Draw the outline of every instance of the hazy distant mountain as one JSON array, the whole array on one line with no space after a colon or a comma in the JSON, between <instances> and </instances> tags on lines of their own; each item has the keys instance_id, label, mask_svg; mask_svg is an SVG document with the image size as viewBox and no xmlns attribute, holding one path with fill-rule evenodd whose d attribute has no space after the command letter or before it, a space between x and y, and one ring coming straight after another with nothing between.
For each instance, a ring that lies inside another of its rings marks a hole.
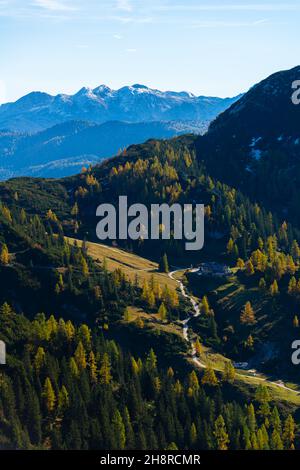
<instances>
[{"instance_id":1,"label":"hazy distant mountain","mask_svg":"<svg viewBox=\"0 0 300 470\"><path fill-rule=\"evenodd\" d=\"M223 98L198 96L185 92L160 91L137 84L115 90L103 85L93 89L83 88L73 95L59 94L55 96L40 92L32 92L13 103L4 104L0 106L0 128L28 132L33 132L45 129L54 125L71 120L86 120L101 123L114 120L130 122L171 121L193 121L198 123L198 129L202 128L204 122L210 121L239 98Z\"/></svg>"},{"instance_id":2,"label":"hazy distant mountain","mask_svg":"<svg viewBox=\"0 0 300 470\"><path fill-rule=\"evenodd\" d=\"M96 124L84 121L69 121L31 135L8 131L0 131L0 179L6 179L13 176L31 176L58 177L70 175L80 171L82 166L97 163L102 159L112 156L133 143L141 143L151 138L168 138L188 132L193 128L193 124L166 122L128 123L115 121L102 124Z\"/></svg>"}]
</instances>

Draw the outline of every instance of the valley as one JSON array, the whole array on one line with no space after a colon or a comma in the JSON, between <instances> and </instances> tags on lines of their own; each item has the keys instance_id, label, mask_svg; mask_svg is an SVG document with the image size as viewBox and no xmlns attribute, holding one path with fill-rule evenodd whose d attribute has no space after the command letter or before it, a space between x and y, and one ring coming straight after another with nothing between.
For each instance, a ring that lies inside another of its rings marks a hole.
<instances>
[{"instance_id":1,"label":"valley","mask_svg":"<svg viewBox=\"0 0 300 470\"><path fill-rule=\"evenodd\" d=\"M0 338L7 346L7 366L1 373L0 400L0 448L87 449L197 449L290 449L299 447L299 414L300 400L298 371L291 361L291 344L298 336L300 320L300 231L294 199L298 195L296 186L286 184L293 154L293 177L297 180L298 162L297 145L261 129L261 141L255 135L255 122L251 121L246 137L241 126L238 139L232 139L232 128L248 121L244 115L251 113L253 92L264 103L266 89L279 80L293 77L298 69L268 79L255 87L215 120L206 136L181 135L168 140L151 139L142 144L134 144L94 166L86 165L77 174L61 178L14 178L0 182ZM133 239L111 241L110 245L96 244L97 208L102 203L118 204L119 195L127 195L128 204L141 203L148 209L154 203L205 204L205 243L202 251L187 252L184 240L177 239L172 231L169 240ZM265 196L264 184L288 203L286 212ZM94 125L70 125L70 136L81 139L81 132L94 132ZM46 131L37 144L44 147L44 136L50 148L56 141L56 131ZM287 92L276 87L276 98L281 104ZM274 163L271 178L266 180L271 157ZM251 160L254 151L262 151L260 159ZM277 145L288 154L289 163L278 150ZM221 428L225 443L216 437ZM287 106L286 113L299 112ZM263 152L272 149L272 157ZM31 158L30 144L27 156Z\"/></svg>"},{"instance_id":2,"label":"valley","mask_svg":"<svg viewBox=\"0 0 300 470\"><path fill-rule=\"evenodd\" d=\"M45 462L63 466L99 467L99 463L135 467L147 463L162 465L184 463L211 468L275 463L293 467L300 449L300 65L297 66L300 1L267 0L263 2L206 0L0 0L0 399L0 462L43 466Z\"/></svg>"},{"instance_id":3,"label":"valley","mask_svg":"<svg viewBox=\"0 0 300 470\"><path fill-rule=\"evenodd\" d=\"M190 302L191 306L187 318L180 322L164 324L160 321L159 316L144 312L142 309L130 308L130 321L136 321L141 318L154 329L162 330L171 334L179 334L188 342L189 348L187 355L187 360L192 362L193 366L200 369L205 369L208 367L221 374L224 372L224 365L229 359L209 347L202 346L203 350L200 356L197 355L194 342L197 337L189 323L192 318L197 318L201 313L201 299L191 295L187 290L182 281L183 277L190 267L181 268L166 274L158 272L158 264L136 255L117 248L98 243L86 242L88 254L97 262L103 264L104 260L108 271L114 271L120 269L131 281L135 281L136 277L140 285L145 281L150 282L152 275L162 288L166 285L172 289L177 289L182 296ZM284 402L300 406L300 393L299 386L294 384L286 385L281 379L275 380L256 370L243 370L235 369L235 382L237 386L248 386L253 389L261 383L265 383L270 390L272 397L275 401ZM72 244L82 245L82 241L77 239L67 237L66 239ZM178 329L180 323L182 330ZM221 285L220 290L225 287ZM203 292L204 296L208 292Z\"/></svg>"}]
</instances>

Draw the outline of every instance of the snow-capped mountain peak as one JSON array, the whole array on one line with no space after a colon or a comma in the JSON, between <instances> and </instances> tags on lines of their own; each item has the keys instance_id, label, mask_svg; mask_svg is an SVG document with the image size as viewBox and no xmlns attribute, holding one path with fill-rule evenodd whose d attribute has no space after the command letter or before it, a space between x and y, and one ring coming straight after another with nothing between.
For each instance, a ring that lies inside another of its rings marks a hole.
<instances>
[{"instance_id":1,"label":"snow-capped mountain peak","mask_svg":"<svg viewBox=\"0 0 300 470\"><path fill-rule=\"evenodd\" d=\"M101 123L114 120L130 122L171 121L190 121L205 122L210 121L236 101L236 98L223 99L219 98L196 96L189 92L161 91L138 83L114 90L103 84L95 88L83 87L73 95L59 94L55 96L40 92L33 92L12 103L8 103L0 106L0 128L30 132L38 131L69 120L86 120Z\"/></svg>"}]
</instances>

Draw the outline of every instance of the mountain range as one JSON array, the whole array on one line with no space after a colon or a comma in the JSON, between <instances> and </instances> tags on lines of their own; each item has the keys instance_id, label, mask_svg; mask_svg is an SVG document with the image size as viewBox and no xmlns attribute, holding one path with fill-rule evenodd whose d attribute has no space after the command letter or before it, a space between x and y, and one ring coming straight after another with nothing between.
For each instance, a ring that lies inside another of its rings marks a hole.
<instances>
[{"instance_id":1,"label":"mountain range","mask_svg":"<svg viewBox=\"0 0 300 470\"><path fill-rule=\"evenodd\" d=\"M114 155L121 149L135 143L141 143L151 138L161 139L169 138L186 133L204 134L212 120L239 98L221 98L198 96L185 92L158 91L141 85L126 86L116 91L102 85L94 89L83 88L73 95L60 94L55 96L39 92L32 92L13 103L0 105L0 179L5 179L16 176L30 176L59 177L74 174L82 168Z\"/></svg>"},{"instance_id":2,"label":"mountain range","mask_svg":"<svg viewBox=\"0 0 300 470\"><path fill-rule=\"evenodd\" d=\"M297 217L298 182L300 178L300 107L292 103L292 83L300 77L300 66L290 70L277 72L251 88L246 94L230 99L197 97L187 92L163 92L138 85L113 90L103 85L94 89L83 88L77 94L52 96L45 93L31 93L17 101L0 106L0 165L0 178L5 179L15 176L32 176L59 177L74 174L84 166L98 163L103 159L113 156L129 145L141 143L151 138L165 139L187 133L196 134L195 143L198 158L212 175L240 189L252 197L261 199L267 206L280 208L281 214L288 212Z\"/></svg>"},{"instance_id":3,"label":"mountain range","mask_svg":"<svg viewBox=\"0 0 300 470\"><path fill-rule=\"evenodd\" d=\"M0 109L0 129L7 129L22 132L36 132L63 122L71 120L82 120L102 123L115 120L129 122L170 121L197 121L201 130L203 122L210 121L232 104L238 97L225 99L214 97L196 96L187 92L161 91L149 88L143 85L136 84L115 90L103 85L93 89L84 87L73 95L61 94L54 96L41 92L32 92L13 103L1 104Z\"/></svg>"}]
</instances>

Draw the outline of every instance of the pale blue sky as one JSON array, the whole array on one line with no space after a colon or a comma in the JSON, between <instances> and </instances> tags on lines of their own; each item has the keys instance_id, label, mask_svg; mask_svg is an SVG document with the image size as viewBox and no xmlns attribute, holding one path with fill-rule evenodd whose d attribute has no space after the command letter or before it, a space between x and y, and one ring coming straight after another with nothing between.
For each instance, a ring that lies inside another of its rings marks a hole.
<instances>
[{"instance_id":1,"label":"pale blue sky","mask_svg":"<svg viewBox=\"0 0 300 470\"><path fill-rule=\"evenodd\" d=\"M275 71L292 67L300 63L299 45L300 1L265 0L261 2L237 0L222 1L218 0L0 0L0 102L14 100L32 90L41 90L53 93L73 93L83 86L95 87L103 83L113 88L117 88L127 84L140 83L154 88L190 91L198 95L231 96L246 90L255 83Z\"/></svg>"}]
</instances>

